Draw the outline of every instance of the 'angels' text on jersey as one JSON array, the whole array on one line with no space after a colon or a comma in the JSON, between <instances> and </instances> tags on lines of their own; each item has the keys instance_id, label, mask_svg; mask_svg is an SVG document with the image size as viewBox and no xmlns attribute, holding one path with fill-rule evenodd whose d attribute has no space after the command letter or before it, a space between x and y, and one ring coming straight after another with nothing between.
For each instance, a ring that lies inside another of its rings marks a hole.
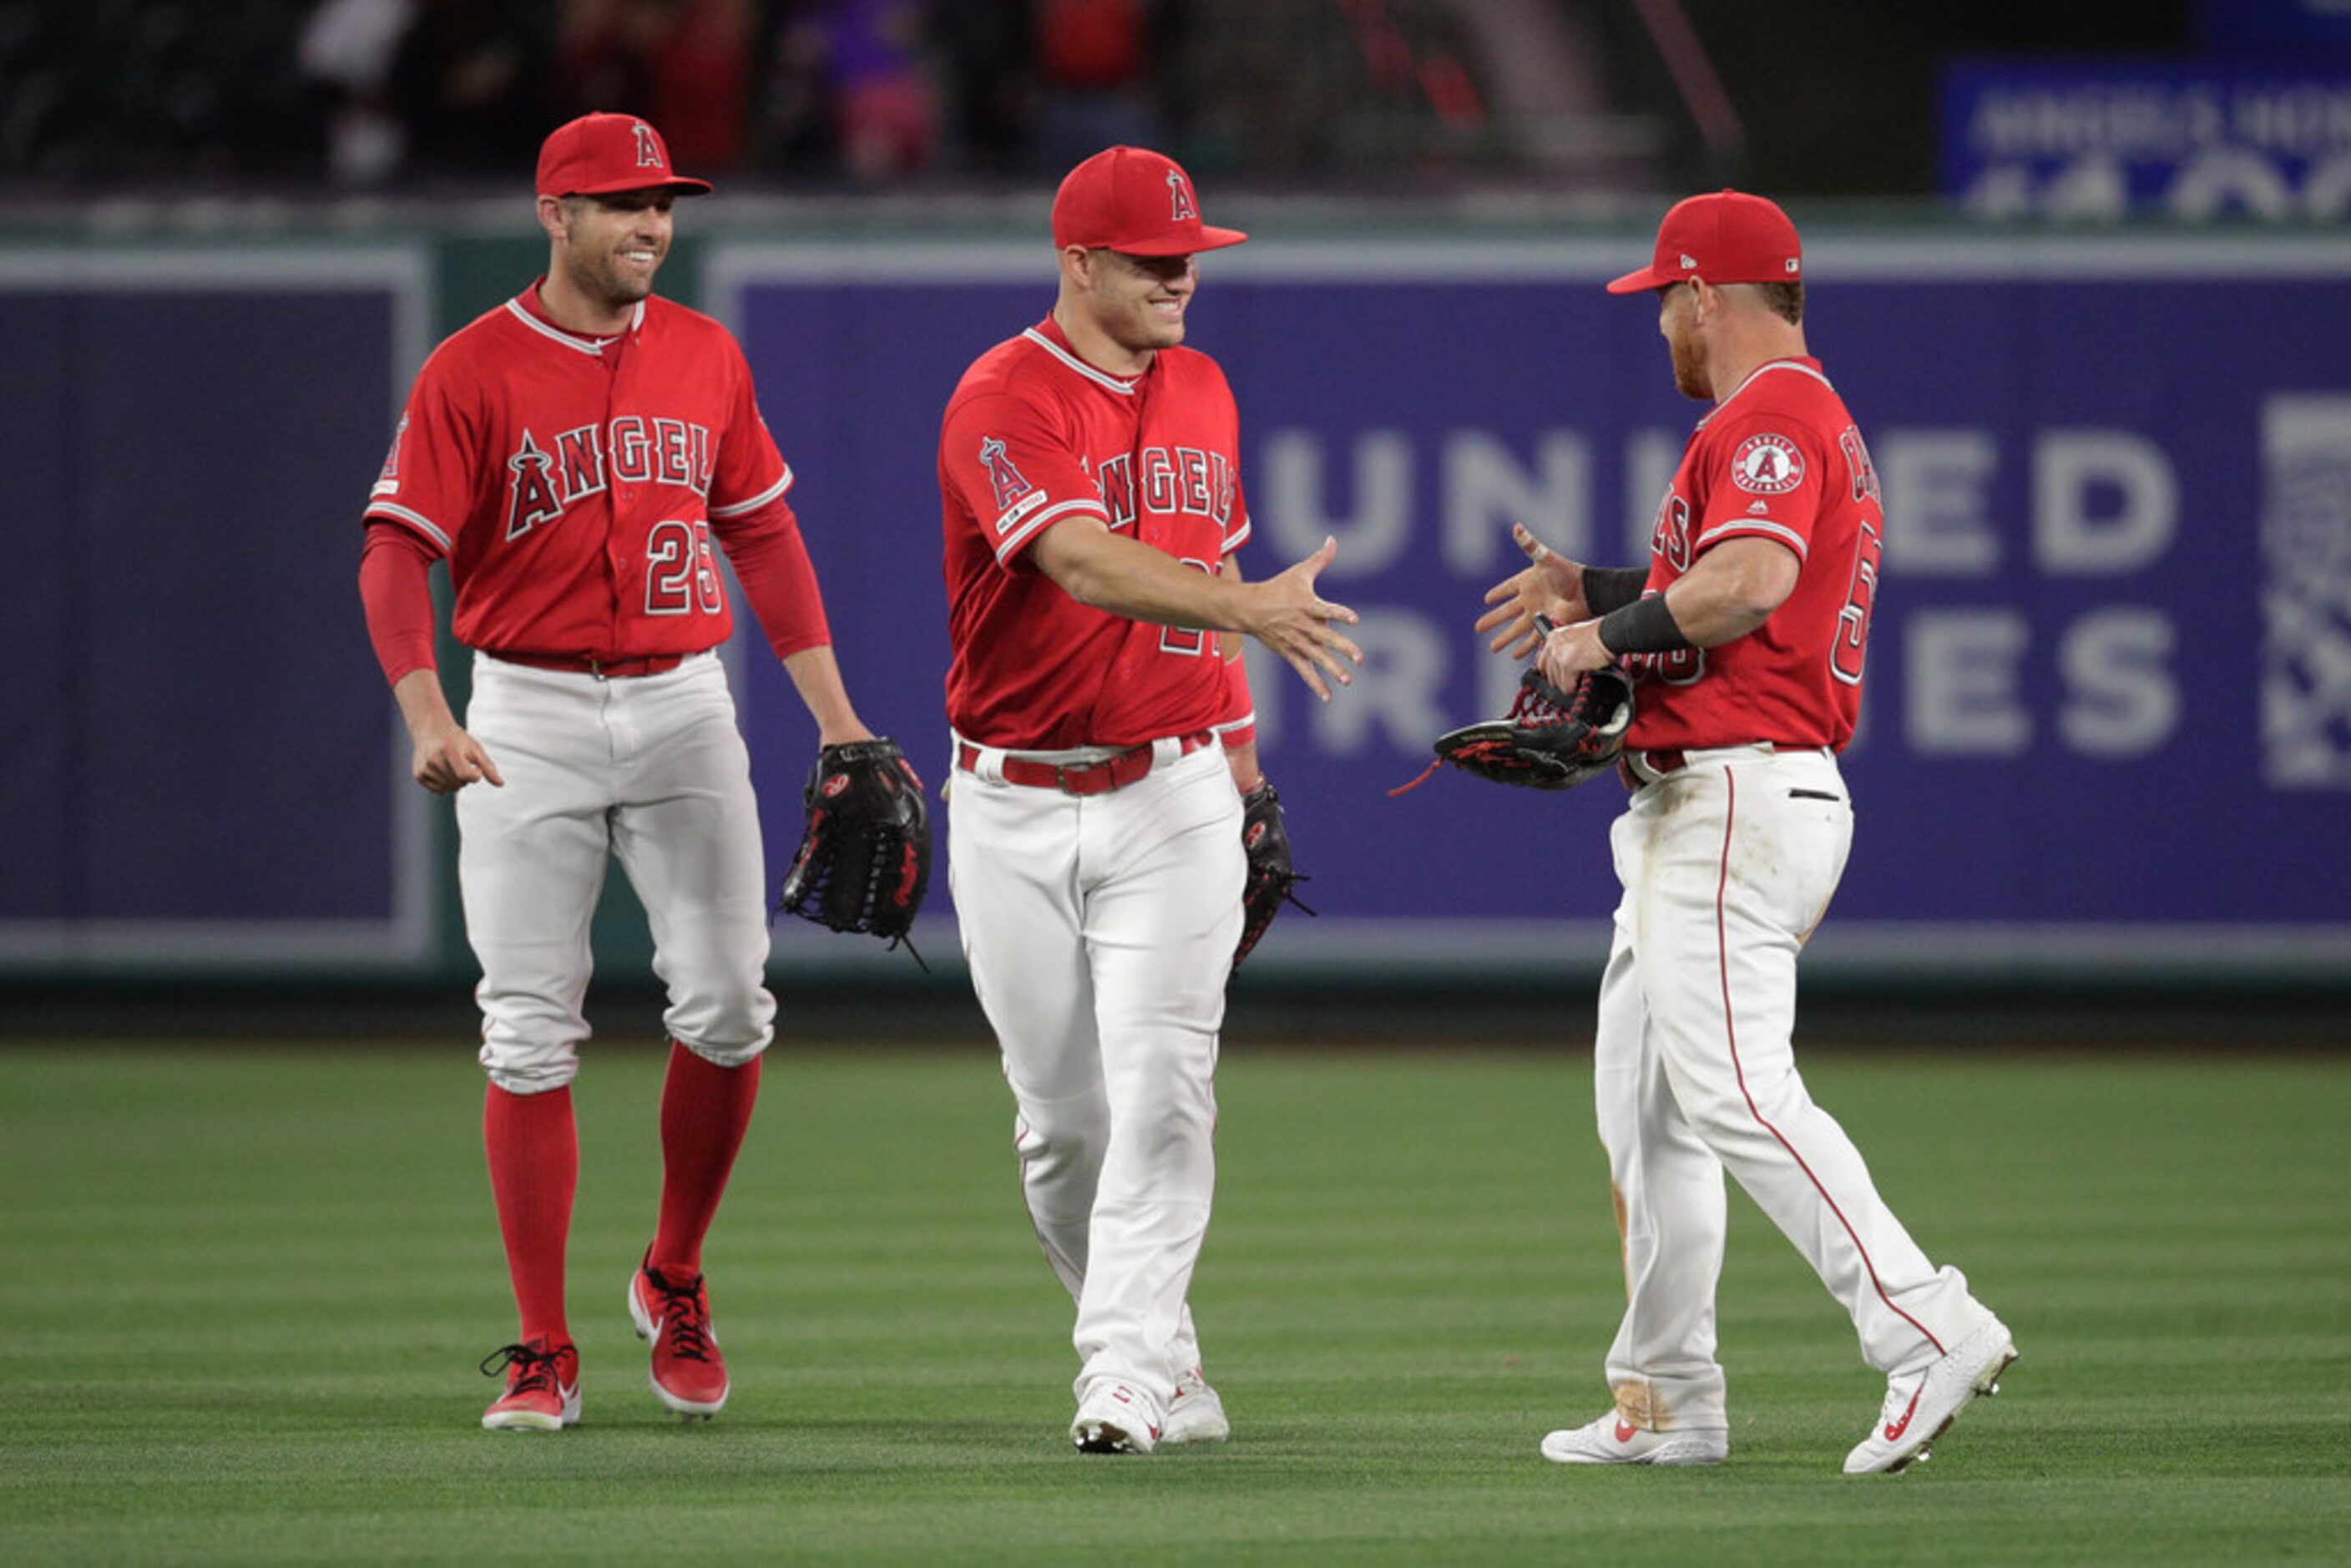
<instances>
[{"instance_id":1,"label":"'angels' text on jersey","mask_svg":"<svg viewBox=\"0 0 2351 1568\"><path fill-rule=\"evenodd\" d=\"M714 465L710 431L705 424L678 419L621 414L605 426L585 424L562 432L543 446L527 426L505 465L509 476L505 535L510 540L558 517L580 498L606 492L613 477L623 483L651 483L684 486L707 498Z\"/></svg>"},{"instance_id":2,"label":"'angels' text on jersey","mask_svg":"<svg viewBox=\"0 0 2351 1568\"><path fill-rule=\"evenodd\" d=\"M1150 446L1096 461L1092 466L1095 484L1114 530L1131 530L1141 509L1158 514L1182 513L1212 518L1221 529L1230 526L1236 493L1236 479L1231 460L1226 453L1188 446Z\"/></svg>"}]
</instances>

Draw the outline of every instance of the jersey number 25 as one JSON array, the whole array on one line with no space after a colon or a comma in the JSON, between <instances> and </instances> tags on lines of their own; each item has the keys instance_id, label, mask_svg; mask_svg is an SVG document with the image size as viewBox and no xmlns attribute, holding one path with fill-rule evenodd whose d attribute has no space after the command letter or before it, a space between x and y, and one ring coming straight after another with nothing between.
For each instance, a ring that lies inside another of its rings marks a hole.
<instances>
[{"instance_id":1,"label":"jersey number 25","mask_svg":"<svg viewBox=\"0 0 2351 1568\"><path fill-rule=\"evenodd\" d=\"M700 520L665 519L654 525L647 538L646 615L671 616L695 613L717 614L722 608L721 592L707 538L707 524Z\"/></svg>"}]
</instances>

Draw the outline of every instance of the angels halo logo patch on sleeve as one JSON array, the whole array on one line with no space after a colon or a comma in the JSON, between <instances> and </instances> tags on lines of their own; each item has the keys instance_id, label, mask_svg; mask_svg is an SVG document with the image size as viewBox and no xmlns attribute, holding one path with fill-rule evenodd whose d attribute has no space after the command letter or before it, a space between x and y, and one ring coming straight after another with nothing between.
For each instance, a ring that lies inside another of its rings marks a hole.
<instances>
[{"instance_id":1,"label":"angels halo logo patch on sleeve","mask_svg":"<svg viewBox=\"0 0 2351 1568\"><path fill-rule=\"evenodd\" d=\"M1730 462L1733 482L1740 488L1760 495L1782 495L1799 486L1804 476L1803 459L1796 446L1788 438L1771 433L1753 435L1737 448Z\"/></svg>"}]
</instances>

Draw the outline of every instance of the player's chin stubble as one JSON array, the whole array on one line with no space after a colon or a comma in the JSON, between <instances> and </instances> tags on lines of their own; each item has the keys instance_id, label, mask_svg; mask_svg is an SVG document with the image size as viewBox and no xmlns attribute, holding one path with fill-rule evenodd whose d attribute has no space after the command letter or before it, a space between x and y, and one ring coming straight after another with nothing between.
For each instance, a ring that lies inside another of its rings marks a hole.
<instances>
[{"instance_id":1,"label":"player's chin stubble","mask_svg":"<svg viewBox=\"0 0 2351 1568\"><path fill-rule=\"evenodd\" d=\"M1702 350L1697 341L1675 339L1668 341L1677 389L1693 400L1706 401L1711 398L1710 381L1705 371Z\"/></svg>"},{"instance_id":2,"label":"player's chin stubble","mask_svg":"<svg viewBox=\"0 0 2351 1568\"><path fill-rule=\"evenodd\" d=\"M652 271L641 275L624 266L615 256L595 263L577 263L573 269L573 279L583 294L612 307L637 305L653 292L653 279L658 273L659 260Z\"/></svg>"}]
</instances>

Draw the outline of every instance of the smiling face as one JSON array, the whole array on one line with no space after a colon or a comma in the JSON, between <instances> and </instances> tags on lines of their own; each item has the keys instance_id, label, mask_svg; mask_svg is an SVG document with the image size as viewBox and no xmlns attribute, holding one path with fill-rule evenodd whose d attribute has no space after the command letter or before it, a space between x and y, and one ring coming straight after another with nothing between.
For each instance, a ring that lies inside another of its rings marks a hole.
<instances>
[{"instance_id":1,"label":"smiling face","mask_svg":"<svg viewBox=\"0 0 2351 1568\"><path fill-rule=\"evenodd\" d=\"M674 193L665 188L559 199L543 197L542 217L553 244L551 272L559 271L583 299L607 314L634 308L653 292L653 280L672 242Z\"/></svg>"},{"instance_id":2,"label":"smiling face","mask_svg":"<svg viewBox=\"0 0 2351 1568\"><path fill-rule=\"evenodd\" d=\"M1086 252L1090 282L1085 294L1087 315L1102 335L1131 355L1144 361L1156 350L1180 345L1185 337L1185 313L1197 283L1196 265L1191 256L1142 256L1100 248Z\"/></svg>"}]
</instances>

